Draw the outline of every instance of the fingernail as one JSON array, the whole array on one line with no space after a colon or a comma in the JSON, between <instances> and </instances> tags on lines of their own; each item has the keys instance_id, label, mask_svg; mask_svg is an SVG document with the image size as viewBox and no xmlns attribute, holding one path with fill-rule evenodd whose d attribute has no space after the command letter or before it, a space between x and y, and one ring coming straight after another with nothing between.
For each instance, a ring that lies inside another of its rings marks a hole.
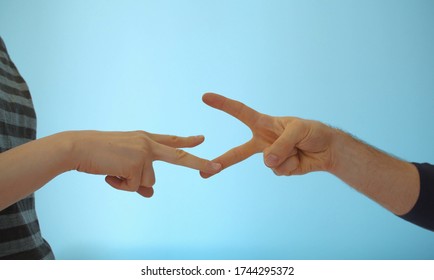
<instances>
[{"instance_id":1,"label":"fingernail","mask_svg":"<svg viewBox=\"0 0 434 280\"><path fill-rule=\"evenodd\" d=\"M211 168L215 171L219 171L222 167L223 166L219 163L210 162L212 163L210 164Z\"/></svg>"},{"instance_id":2,"label":"fingernail","mask_svg":"<svg viewBox=\"0 0 434 280\"><path fill-rule=\"evenodd\" d=\"M272 154L269 154L266 158L265 162L267 166L271 167L277 165L279 161L279 159L276 155Z\"/></svg>"}]
</instances>

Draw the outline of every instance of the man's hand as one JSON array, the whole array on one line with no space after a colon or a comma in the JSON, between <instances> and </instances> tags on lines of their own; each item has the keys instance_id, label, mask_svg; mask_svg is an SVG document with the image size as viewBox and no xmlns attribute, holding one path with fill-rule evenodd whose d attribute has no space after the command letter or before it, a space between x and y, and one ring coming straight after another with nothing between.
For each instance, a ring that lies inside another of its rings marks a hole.
<instances>
[{"instance_id":1,"label":"man's hand","mask_svg":"<svg viewBox=\"0 0 434 280\"><path fill-rule=\"evenodd\" d=\"M333 133L333 129L319 122L301 119L293 117L274 117L260 113L245 105L237 101L212 93L207 93L203 95L203 102L212 107L223 111L238 119L250 128L253 136L249 141L228 151L212 161L221 164L223 169L242 161L257 153L263 152L265 164L273 170L278 175L296 175L303 174L314 171L327 170L332 167L332 155L330 147L332 143ZM202 171L200 176L207 178L213 175Z\"/></svg>"},{"instance_id":2,"label":"man's hand","mask_svg":"<svg viewBox=\"0 0 434 280\"><path fill-rule=\"evenodd\" d=\"M228 113L241 121L251 129L253 135L252 139L242 145L232 149L212 161L221 163L223 169L241 161L256 153L263 152L265 164L269 167L278 175L294 175L303 174L314 171L327 171L335 175L351 186L398 215L406 214L415 204L419 195L419 175L416 167L412 164L393 157L368 145L341 131L327 126L319 122L290 117L273 117L259 113L241 103L213 93L208 93L203 96L203 101L210 106ZM202 177L209 177L213 175L202 172Z\"/></svg>"}]
</instances>

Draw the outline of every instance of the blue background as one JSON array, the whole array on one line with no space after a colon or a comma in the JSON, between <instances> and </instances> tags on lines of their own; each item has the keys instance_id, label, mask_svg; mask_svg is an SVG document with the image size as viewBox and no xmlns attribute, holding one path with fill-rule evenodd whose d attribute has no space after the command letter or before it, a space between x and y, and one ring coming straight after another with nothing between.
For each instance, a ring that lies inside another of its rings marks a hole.
<instances>
[{"instance_id":1,"label":"blue background","mask_svg":"<svg viewBox=\"0 0 434 280\"><path fill-rule=\"evenodd\" d=\"M434 1L221 1L46 1L0 0L0 31L12 57L31 88L38 117L38 137L66 130L140 130L180 135L206 134L206 142L190 152L206 158L213 158L230 148L249 139L249 130L236 120L203 104L200 97L204 92L213 91L241 101L262 112L272 115L289 115L319 120L348 131L371 144L406 160L434 162ZM103 177L71 172L57 177L37 193L37 207L43 234L50 243L58 259L434 259L434 234L404 221L390 213L329 174L319 172L299 177L277 177L263 165L262 155L257 155L209 179L201 179L196 171L160 162L155 163L157 180L155 197L146 200L136 194L118 191L105 184Z\"/></svg>"}]
</instances>

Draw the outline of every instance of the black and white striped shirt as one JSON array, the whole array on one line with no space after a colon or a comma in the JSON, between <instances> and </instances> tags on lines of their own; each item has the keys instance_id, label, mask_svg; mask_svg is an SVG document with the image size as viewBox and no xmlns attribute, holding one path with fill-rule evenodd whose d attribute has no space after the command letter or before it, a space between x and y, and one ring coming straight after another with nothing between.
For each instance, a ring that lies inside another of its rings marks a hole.
<instances>
[{"instance_id":1,"label":"black and white striped shirt","mask_svg":"<svg viewBox=\"0 0 434 280\"><path fill-rule=\"evenodd\" d=\"M8 54L4 42L0 36L0 153L30 141L36 139L36 117L30 93L26 83L11 60ZM35 209L35 201L34 194L31 195L1 211L0 212L0 259L53 259L54 256L48 243L42 238L38 220Z\"/></svg>"}]
</instances>

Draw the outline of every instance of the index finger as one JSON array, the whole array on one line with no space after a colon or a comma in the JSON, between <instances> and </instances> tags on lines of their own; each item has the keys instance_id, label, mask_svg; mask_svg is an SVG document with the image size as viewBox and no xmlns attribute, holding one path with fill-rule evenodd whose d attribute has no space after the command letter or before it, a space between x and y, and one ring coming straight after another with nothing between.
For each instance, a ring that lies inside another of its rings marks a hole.
<instances>
[{"instance_id":1,"label":"index finger","mask_svg":"<svg viewBox=\"0 0 434 280\"><path fill-rule=\"evenodd\" d=\"M218 94L212 93L205 93L202 98L203 102L212 107L221 110L238 119L248 126L248 127L253 128L254 125L260 117L261 114L253 109L238 101L230 99Z\"/></svg>"},{"instance_id":2,"label":"index finger","mask_svg":"<svg viewBox=\"0 0 434 280\"><path fill-rule=\"evenodd\" d=\"M172 147L177 148L194 147L204 142L205 139L203 135L193 136L184 137L172 135L156 134L152 133L148 133L151 139L161 144Z\"/></svg>"},{"instance_id":3,"label":"index finger","mask_svg":"<svg viewBox=\"0 0 434 280\"><path fill-rule=\"evenodd\" d=\"M217 163L198 157L187 152L181 149L170 147L159 143L155 143L153 150L155 160L160 160L177 165L183 166L209 173L213 174L218 173L221 169L221 164Z\"/></svg>"},{"instance_id":4,"label":"index finger","mask_svg":"<svg viewBox=\"0 0 434 280\"><path fill-rule=\"evenodd\" d=\"M222 170L242 161L259 152L253 140L251 140L241 145L231 149L220 156L214 159L213 162L220 163L221 165L221 170ZM208 178L216 174L209 174L205 172L201 172L200 175L204 178Z\"/></svg>"}]
</instances>

